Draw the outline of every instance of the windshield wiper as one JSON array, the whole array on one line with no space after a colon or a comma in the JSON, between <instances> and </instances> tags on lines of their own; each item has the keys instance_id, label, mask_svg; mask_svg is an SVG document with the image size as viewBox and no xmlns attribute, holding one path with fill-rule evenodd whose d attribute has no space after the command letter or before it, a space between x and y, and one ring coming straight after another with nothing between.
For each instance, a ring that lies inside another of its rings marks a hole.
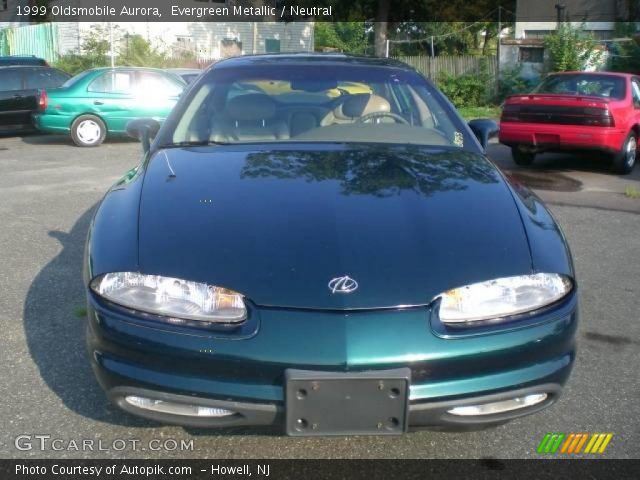
<instances>
[{"instance_id":1,"label":"windshield wiper","mask_svg":"<svg viewBox=\"0 0 640 480\"><path fill-rule=\"evenodd\" d=\"M160 145L158 148L164 149L173 148L190 147L195 146L218 145L227 145L227 143L220 142L209 140L200 140L196 141L186 141L176 142Z\"/></svg>"}]
</instances>

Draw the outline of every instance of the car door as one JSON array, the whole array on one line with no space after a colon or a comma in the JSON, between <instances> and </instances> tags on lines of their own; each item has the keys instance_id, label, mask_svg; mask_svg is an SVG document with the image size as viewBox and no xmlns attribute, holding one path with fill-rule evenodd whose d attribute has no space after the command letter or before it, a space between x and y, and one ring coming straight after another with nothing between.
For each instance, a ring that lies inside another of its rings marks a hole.
<instances>
[{"instance_id":1,"label":"car door","mask_svg":"<svg viewBox=\"0 0 640 480\"><path fill-rule=\"evenodd\" d=\"M633 120L633 124L637 124L640 123L640 78L634 77L631 81L631 90L632 104L634 108Z\"/></svg>"},{"instance_id":2,"label":"car door","mask_svg":"<svg viewBox=\"0 0 640 480\"><path fill-rule=\"evenodd\" d=\"M167 116L177 101L185 86L182 82L169 76L159 72L149 71L137 71L136 75L133 95L135 99L135 113L134 118L150 117L162 122Z\"/></svg>"},{"instance_id":3,"label":"car door","mask_svg":"<svg viewBox=\"0 0 640 480\"><path fill-rule=\"evenodd\" d=\"M125 131L126 124L131 117L131 113L136 107L136 103L133 97L134 70L116 69L114 70L107 70L103 72L88 84L85 109L84 113L94 113L103 119L109 132L121 133Z\"/></svg>"},{"instance_id":4,"label":"car door","mask_svg":"<svg viewBox=\"0 0 640 480\"><path fill-rule=\"evenodd\" d=\"M22 128L31 124L30 116L33 109L29 102L28 98L25 98L24 77L25 67L2 67L0 70L0 127L11 130L14 129Z\"/></svg>"}]
</instances>

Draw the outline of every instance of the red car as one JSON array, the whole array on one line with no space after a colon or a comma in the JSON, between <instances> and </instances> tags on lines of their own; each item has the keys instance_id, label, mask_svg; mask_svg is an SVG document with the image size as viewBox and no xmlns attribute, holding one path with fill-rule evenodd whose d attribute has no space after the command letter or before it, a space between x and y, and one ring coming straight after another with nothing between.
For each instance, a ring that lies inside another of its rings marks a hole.
<instances>
[{"instance_id":1,"label":"red car","mask_svg":"<svg viewBox=\"0 0 640 480\"><path fill-rule=\"evenodd\" d=\"M640 129L640 78L630 74L612 73L567 72L549 75L531 94L513 95L506 99L501 118L499 139L502 144L511 147L514 161L519 165L530 165L538 152L597 151L603 152L612 159L615 173L624 174L631 172L636 162L636 150Z\"/></svg>"}]
</instances>

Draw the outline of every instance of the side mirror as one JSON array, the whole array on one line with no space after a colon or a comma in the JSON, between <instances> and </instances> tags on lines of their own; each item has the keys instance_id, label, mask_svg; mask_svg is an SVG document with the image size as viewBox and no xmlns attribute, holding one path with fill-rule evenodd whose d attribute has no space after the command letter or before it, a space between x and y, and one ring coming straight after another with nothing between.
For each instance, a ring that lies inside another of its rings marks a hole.
<instances>
[{"instance_id":1,"label":"side mirror","mask_svg":"<svg viewBox=\"0 0 640 480\"><path fill-rule=\"evenodd\" d=\"M471 129L485 151L487 147L489 142L489 139L497 135L499 131L499 126L495 121L488 119L476 119L469 121L468 125Z\"/></svg>"},{"instance_id":2,"label":"side mirror","mask_svg":"<svg viewBox=\"0 0 640 480\"><path fill-rule=\"evenodd\" d=\"M126 126L126 131L127 135L138 140L142 143L143 152L147 153L150 149L151 138L156 136L160 128L160 124L158 121L151 118L142 118L140 119L135 119L128 122Z\"/></svg>"}]
</instances>

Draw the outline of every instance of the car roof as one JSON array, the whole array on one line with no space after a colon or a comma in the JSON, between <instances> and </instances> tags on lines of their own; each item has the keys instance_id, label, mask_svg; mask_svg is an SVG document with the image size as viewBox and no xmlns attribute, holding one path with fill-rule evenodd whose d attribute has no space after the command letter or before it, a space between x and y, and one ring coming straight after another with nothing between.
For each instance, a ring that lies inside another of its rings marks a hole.
<instances>
[{"instance_id":1,"label":"car roof","mask_svg":"<svg viewBox=\"0 0 640 480\"><path fill-rule=\"evenodd\" d=\"M196 74L202 73L203 70L192 68L169 68L165 70L168 71L172 73L198 73Z\"/></svg>"},{"instance_id":2,"label":"car roof","mask_svg":"<svg viewBox=\"0 0 640 480\"><path fill-rule=\"evenodd\" d=\"M230 68L244 66L272 65L282 63L294 65L351 66L386 67L397 68L414 71L414 68L404 63L394 59L386 58L330 53L282 53L280 54L268 54L250 55L233 57L222 60L213 64L210 68Z\"/></svg>"},{"instance_id":3,"label":"car roof","mask_svg":"<svg viewBox=\"0 0 640 480\"><path fill-rule=\"evenodd\" d=\"M45 59L34 56L24 55L14 55L12 56L0 56L0 66L16 66L20 65L39 66L47 66L47 63Z\"/></svg>"},{"instance_id":4,"label":"car roof","mask_svg":"<svg viewBox=\"0 0 640 480\"><path fill-rule=\"evenodd\" d=\"M62 71L62 70L46 65L29 64L9 65L0 65L0 70L15 69L23 70L30 69L42 69L55 70Z\"/></svg>"},{"instance_id":5,"label":"car roof","mask_svg":"<svg viewBox=\"0 0 640 480\"><path fill-rule=\"evenodd\" d=\"M595 71L567 71L563 72L554 72L549 74L549 76L554 75L598 75L616 77L629 78L634 76L633 74L621 72L596 71Z\"/></svg>"},{"instance_id":6,"label":"car roof","mask_svg":"<svg viewBox=\"0 0 640 480\"><path fill-rule=\"evenodd\" d=\"M116 70L127 70L144 71L157 72L166 73L165 69L156 68L148 67L124 66L117 66L113 67L95 67L86 71L96 72Z\"/></svg>"}]
</instances>

